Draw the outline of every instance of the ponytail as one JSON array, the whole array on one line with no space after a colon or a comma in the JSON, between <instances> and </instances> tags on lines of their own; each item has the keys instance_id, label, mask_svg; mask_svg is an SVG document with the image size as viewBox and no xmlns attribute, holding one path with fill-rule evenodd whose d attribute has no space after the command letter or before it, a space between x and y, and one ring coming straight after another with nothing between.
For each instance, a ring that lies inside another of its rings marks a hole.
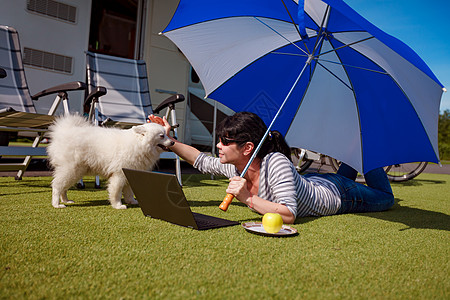
<instances>
[{"instance_id":1,"label":"ponytail","mask_svg":"<svg viewBox=\"0 0 450 300\"><path fill-rule=\"evenodd\" d=\"M270 131L268 136L266 139L266 143L268 139L270 144L272 144L267 148L269 148L266 154L265 153L262 157L271 152L279 152L283 154L290 160L291 160L291 150L285 139L282 134L278 131L274 130L275 131Z\"/></svg>"}]
</instances>

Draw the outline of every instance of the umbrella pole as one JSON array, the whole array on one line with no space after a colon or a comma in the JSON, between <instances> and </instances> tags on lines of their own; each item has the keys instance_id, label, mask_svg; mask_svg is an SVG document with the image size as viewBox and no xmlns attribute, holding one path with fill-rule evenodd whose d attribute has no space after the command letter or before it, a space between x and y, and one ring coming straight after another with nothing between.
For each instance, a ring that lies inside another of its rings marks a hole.
<instances>
[{"instance_id":1,"label":"umbrella pole","mask_svg":"<svg viewBox=\"0 0 450 300\"><path fill-rule=\"evenodd\" d=\"M299 74L296 80L289 91L281 105L276 114L272 120L265 133L249 160L242 172L240 176L242 178L244 177L250 166L253 161L261 148L270 131L272 127L293 91L300 79L306 68L311 62L313 58L313 55L309 55L307 60L303 68ZM219 208L225 211L227 210L229 205L234 197L232 194L227 194L223 201L220 205Z\"/></svg>"}]
</instances>

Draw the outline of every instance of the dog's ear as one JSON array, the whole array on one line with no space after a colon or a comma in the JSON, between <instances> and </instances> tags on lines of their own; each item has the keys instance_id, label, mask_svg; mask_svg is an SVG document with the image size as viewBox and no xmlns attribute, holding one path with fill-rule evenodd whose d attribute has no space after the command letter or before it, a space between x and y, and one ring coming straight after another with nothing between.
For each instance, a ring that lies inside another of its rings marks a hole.
<instances>
[{"instance_id":1,"label":"dog's ear","mask_svg":"<svg viewBox=\"0 0 450 300\"><path fill-rule=\"evenodd\" d=\"M138 126L134 126L131 128L133 132L139 135L140 135L144 136L146 134L146 130L144 126L140 125Z\"/></svg>"}]
</instances>

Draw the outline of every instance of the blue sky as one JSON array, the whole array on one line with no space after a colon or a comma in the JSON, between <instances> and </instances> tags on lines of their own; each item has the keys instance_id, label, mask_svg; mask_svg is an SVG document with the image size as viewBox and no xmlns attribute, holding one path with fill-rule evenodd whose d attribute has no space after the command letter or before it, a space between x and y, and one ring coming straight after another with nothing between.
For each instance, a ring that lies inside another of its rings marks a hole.
<instances>
[{"instance_id":1,"label":"blue sky","mask_svg":"<svg viewBox=\"0 0 450 300\"><path fill-rule=\"evenodd\" d=\"M450 20L449 16L450 8L450 0L430 0L426 1L420 0L343 0L350 6L369 21L387 33L401 40L409 46L425 61L436 76L448 91L444 93L441 102L440 111L450 110L450 37L447 35L450 28Z\"/></svg>"}]
</instances>

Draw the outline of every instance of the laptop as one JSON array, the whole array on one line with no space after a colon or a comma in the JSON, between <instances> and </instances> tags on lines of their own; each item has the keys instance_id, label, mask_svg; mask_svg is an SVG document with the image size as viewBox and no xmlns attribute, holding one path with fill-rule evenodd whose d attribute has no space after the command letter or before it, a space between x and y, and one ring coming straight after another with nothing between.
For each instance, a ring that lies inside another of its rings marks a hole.
<instances>
[{"instance_id":1,"label":"laptop","mask_svg":"<svg viewBox=\"0 0 450 300\"><path fill-rule=\"evenodd\" d=\"M128 169L122 169L134 193L141 209L144 215L163 220L174 224L199 230L201 230L238 225L238 222L192 212L181 187L175 175L163 173Z\"/></svg>"}]
</instances>

